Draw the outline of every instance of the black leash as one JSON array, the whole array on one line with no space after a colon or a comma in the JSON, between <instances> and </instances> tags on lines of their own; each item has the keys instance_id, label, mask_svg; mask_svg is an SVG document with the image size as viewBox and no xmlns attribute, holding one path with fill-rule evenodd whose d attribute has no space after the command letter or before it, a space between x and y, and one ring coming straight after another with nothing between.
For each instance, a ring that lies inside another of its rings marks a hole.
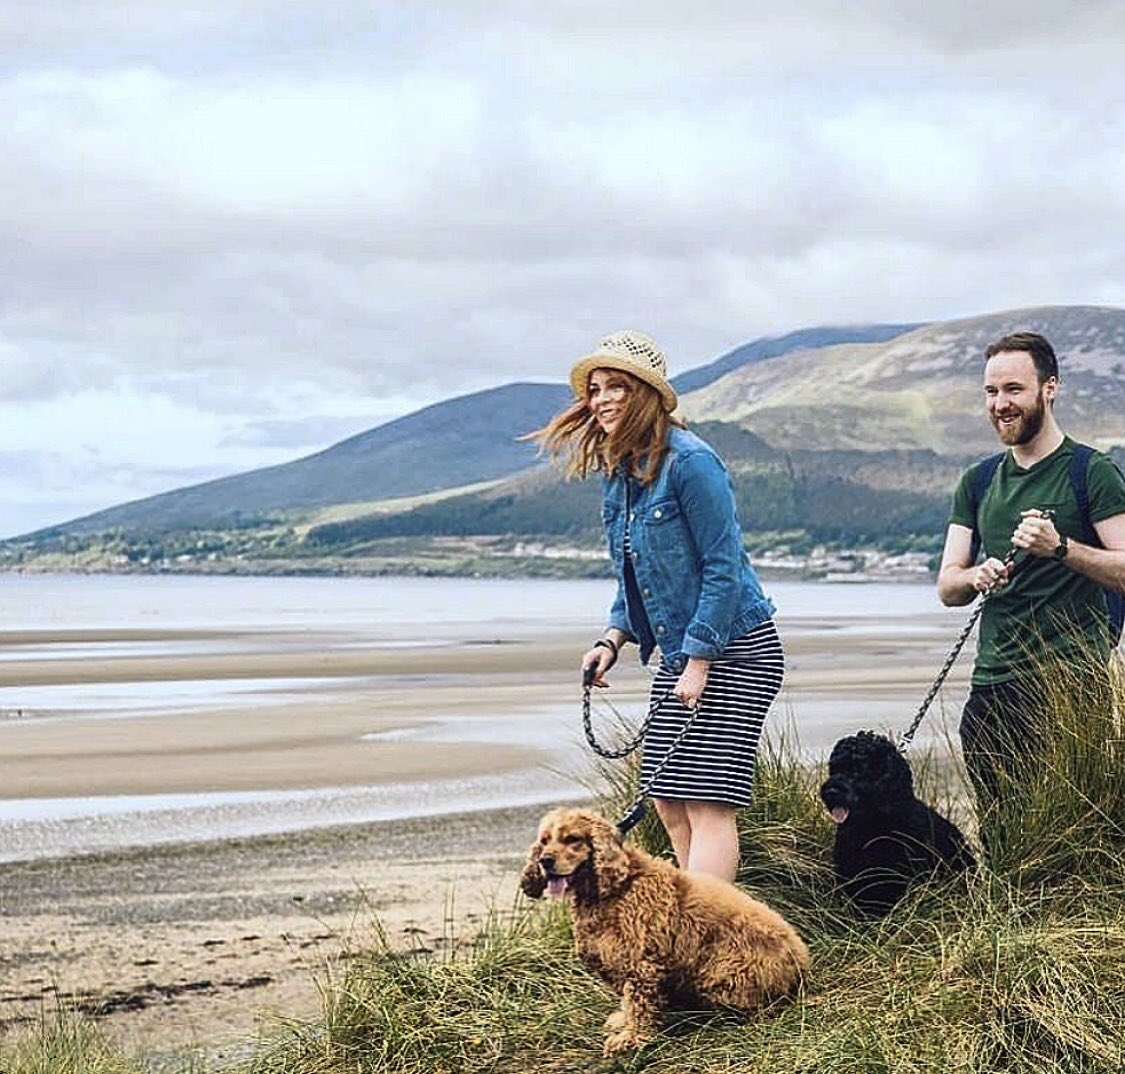
<instances>
[{"instance_id":1,"label":"black leash","mask_svg":"<svg viewBox=\"0 0 1125 1074\"><path fill-rule=\"evenodd\" d=\"M642 742L655 713L674 687L670 687L656 702L650 705L648 712L635 738L619 750L612 750L603 746L597 741L592 727L591 708L592 685L597 669L595 664L584 668L582 682L583 692L582 707L583 727L586 740L595 753L606 759L613 760L625 758L634 752Z\"/></svg>"},{"instance_id":2,"label":"black leash","mask_svg":"<svg viewBox=\"0 0 1125 1074\"><path fill-rule=\"evenodd\" d=\"M910 747L914 737L923 719L981 615L988 600L997 589L993 589L984 593L976 605L944 663L936 679L921 704L911 724L901 736L898 745L899 752L905 754ZM1003 562L1006 566L1014 564L1016 568L1026 560L1016 560L1019 549L1013 547L1008 552ZM1014 568L1008 582L1010 585L1015 572ZM1051 517L1051 512L1044 512L1044 517Z\"/></svg>"},{"instance_id":3,"label":"black leash","mask_svg":"<svg viewBox=\"0 0 1125 1074\"><path fill-rule=\"evenodd\" d=\"M641 743L656 713L675 688L675 682L650 704L648 712L637 735L628 745L618 750L610 750L598 743L593 731L591 716L591 695L596 666L590 665L584 669L582 681L583 691L582 711L585 736L592 749L600 756L607 759L621 759L633 753ZM664 770L675 751L687 735L701 711L701 704L697 703L694 709L688 709L690 716L668 748L654 772L639 791L630 807L616 824L616 828L622 839L643 820L646 812L645 800L651 788Z\"/></svg>"}]
</instances>

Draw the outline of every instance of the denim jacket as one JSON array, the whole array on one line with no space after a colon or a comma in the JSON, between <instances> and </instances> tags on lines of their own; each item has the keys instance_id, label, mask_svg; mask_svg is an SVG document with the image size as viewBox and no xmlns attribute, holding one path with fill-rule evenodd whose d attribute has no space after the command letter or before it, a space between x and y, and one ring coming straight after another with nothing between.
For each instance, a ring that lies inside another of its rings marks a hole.
<instances>
[{"instance_id":1,"label":"denim jacket","mask_svg":"<svg viewBox=\"0 0 1125 1074\"><path fill-rule=\"evenodd\" d=\"M644 487L619 469L603 478L602 520L619 587L607 623L639 643L641 660L646 664L656 644L660 646L664 664L681 671L689 657L716 659L728 643L771 617L775 607L765 594L745 552L731 483L723 462L709 445L687 430L671 428L668 439L668 449L656 480ZM627 506L629 515L632 563L639 592L629 593L623 557ZM643 615L634 606L636 600L643 600ZM652 632L643 628L646 616Z\"/></svg>"}]
</instances>

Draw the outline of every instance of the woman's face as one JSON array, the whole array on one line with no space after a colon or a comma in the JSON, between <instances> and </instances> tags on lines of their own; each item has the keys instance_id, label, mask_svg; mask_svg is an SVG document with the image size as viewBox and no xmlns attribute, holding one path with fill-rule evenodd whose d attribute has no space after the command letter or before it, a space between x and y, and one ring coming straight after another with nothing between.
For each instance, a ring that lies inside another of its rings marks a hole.
<instances>
[{"instance_id":1,"label":"woman's face","mask_svg":"<svg viewBox=\"0 0 1125 1074\"><path fill-rule=\"evenodd\" d=\"M612 369L595 369L590 374L588 384L588 404L598 424L605 433L611 434L620 424L627 411L634 393L633 378L626 373Z\"/></svg>"}]
</instances>

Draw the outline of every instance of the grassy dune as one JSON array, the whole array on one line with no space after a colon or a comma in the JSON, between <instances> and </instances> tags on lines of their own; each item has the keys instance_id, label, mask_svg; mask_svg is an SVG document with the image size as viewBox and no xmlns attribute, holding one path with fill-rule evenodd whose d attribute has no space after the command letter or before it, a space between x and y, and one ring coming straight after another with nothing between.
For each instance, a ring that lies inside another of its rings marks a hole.
<instances>
[{"instance_id":1,"label":"grassy dune","mask_svg":"<svg viewBox=\"0 0 1125 1074\"><path fill-rule=\"evenodd\" d=\"M814 976L805 995L748 1019L715 1012L677 1014L661 1038L632 1057L611 1061L601 1059L602 1022L613 1006L610 995L574 960L565 911L558 904L526 906L498 915L468 948L444 956L416 957L377 943L343 962L339 978L323 981L324 1015L313 1024L286 1027L223 1074L343 1074L458 1072L647 1071L665 1074L731 1074L736 1071L804 1074L996 1072L1038 1074L1116 1074L1125 1068L1125 865L1125 687L1119 677L1108 692L1091 692L1089 669L1071 667L1050 672L1050 738L1041 758L1019 776L994 862L969 881L917 890L882 923L860 924L833 891L830 863L831 830L815 796L820 775L798 764L795 743L783 744L760 763L756 804L743 816L743 885L784 912L803 933L814 955ZM51 1017L0 1058L3 1074L139 1074L145 1062L117 1055L88 1023L63 1015ZM917 755L912 760L922 797L948 808L960 798L955 772ZM618 771L606 812L616 813L629 796L629 774ZM659 834L648 820L636 838L659 852Z\"/></svg>"}]
</instances>

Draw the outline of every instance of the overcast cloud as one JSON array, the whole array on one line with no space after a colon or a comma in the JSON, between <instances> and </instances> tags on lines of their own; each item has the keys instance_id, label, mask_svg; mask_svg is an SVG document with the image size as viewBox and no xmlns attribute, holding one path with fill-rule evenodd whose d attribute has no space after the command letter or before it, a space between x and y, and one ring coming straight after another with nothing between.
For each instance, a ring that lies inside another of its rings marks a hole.
<instances>
[{"instance_id":1,"label":"overcast cloud","mask_svg":"<svg viewBox=\"0 0 1125 1074\"><path fill-rule=\"evenodd\" d=\"M470 3L442 5L250 0L164 5L145 0L47 0L37 5L0 1L0 535L9 535L150 493L295 457L439 399L516 379L562 380L571 357L613 327L642 326L660 338L679 372L752 338L823 323L944 318L1045 303L1122 304L1125 293L1125 7L1118 2L854 3Z\"/></svg>"}]
</instances>

